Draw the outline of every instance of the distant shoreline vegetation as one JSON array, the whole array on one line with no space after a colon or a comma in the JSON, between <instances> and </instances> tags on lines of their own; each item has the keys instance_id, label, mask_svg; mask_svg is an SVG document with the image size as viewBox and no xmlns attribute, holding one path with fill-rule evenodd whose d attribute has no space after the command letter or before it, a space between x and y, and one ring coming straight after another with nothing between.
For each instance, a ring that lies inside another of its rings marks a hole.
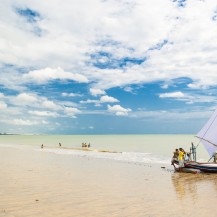
<instances>
[{"instance_id":1,"label":"distant shoreline vegetation","mask_svg":"<svg viewBox=\"0 0 217 217\"><path fill-rule=\"evenodd\" d=\"M4 133L0 133L0 137L2 135L18 135L16 134Z\"/></svg>"},{"instance_id":2,"label":"distant shoreline vegetation","mask_svg":"<svg viewBox=\"0 0 217 217\"><path fill-rule=\"evenodd\" d=\"M136 135L140 136L147 135L195 135L192 133L151 133L135 134L27 134L11 133L0 133L0 137L2 135L12 135L29 136L123 136Z\"/></svg>"}]
</instances>

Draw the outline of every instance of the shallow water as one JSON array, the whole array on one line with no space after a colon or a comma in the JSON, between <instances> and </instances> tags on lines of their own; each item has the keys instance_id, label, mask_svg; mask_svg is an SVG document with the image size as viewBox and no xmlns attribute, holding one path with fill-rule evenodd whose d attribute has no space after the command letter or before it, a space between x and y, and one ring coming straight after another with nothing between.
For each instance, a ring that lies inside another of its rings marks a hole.
<instances>
[{"instance_id":1,"label":"shallow water","mask_svg":"<svg viewBox=\"0 0 217 217\"><path fill-rule=\"evenodd\" d=\"M173 151L176 148L182 147L188 152L192 141L196 146L199 140L192 135L167 135L149 134L147 135L20 135L4 136L0 136L0 145L7 144L15 144L32 146L41 148L40 147L42 143L46 147L54 148L58 148L59 141L62 145L62 147L71 148L80 148L82 143L86 143L91 145L91 149L100 150L106 150L120 152L127 152L128 154L132 153L132 157L135 157L135 154L138 153L138 157L144 154L145 155L150 156L150 158L156 158L157 161L166 161L170 160ZM205 160L210 159L204 148L201 144L197 150L198 160ZM70 151L59 151L59 154L64 154L70 153ZM72 150L70 154L75 154ZM144 159L148 161L148 158ZM55 152L58 153L57 149Z\"/></svg>"},{"instance_id":2,"label":"shallow water","mask_svg":"<svg viewBox=\"0 0 217 217\"><path fill-rule=\"evenodd\" d=\"M124 217L141 216L156 217L207 216L212 217L216 216L217 182L217 174L191 174L175 173L169 163L171 151L177 146L177 140L185 148L192 139L192 135L140 135L138 136L70 136L66 138L57 136L36 136L5 138L5 141L1 140L0 149L0 216L9 217L34 217L38 216L47 217L72 217L76 216L93 217ZM66 148L80 147L81 142L91 142L92 148L99 150L111 150L124 152L120 153L89 152L58 148L59 141ZM43 139L45 149L39 149ZM202 152L201 156L205 158L207 154Z\"/></svg>"}]
</instances>

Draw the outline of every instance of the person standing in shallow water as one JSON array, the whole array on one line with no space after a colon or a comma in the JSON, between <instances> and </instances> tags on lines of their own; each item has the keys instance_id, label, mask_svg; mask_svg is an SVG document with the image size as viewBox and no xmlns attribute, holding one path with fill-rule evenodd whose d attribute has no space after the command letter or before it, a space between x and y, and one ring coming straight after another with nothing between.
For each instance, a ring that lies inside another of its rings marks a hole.
<instances>
[{"instance_id":1,"label":"person standing in shallow water","mask_svg":"<svg viewBox=\"0 0 217 217\"><path fill-rule=\"evenodd\" d=\"M217 150L215 153L214 151L213 158L213 162L216 163L217 163Z\"/></svg>"},{"instance_id":2,"label":"person standing in shallow water","mask_svg":"<svg viewBox=\"0 0 217 217\"><path fill-rule=\"evenodd\" d=\"M61 147L61 143L59 143L59 147Z\"/></svg>"},{"instance_id":3,"label":"person standing in shallow water","mask_svg":"<svg viewBox=\"0 0 217 217\"><path fill-rule=\"evenodd\" d=\"M41 148L42 150L44 146L44 145L42 143Z\"/></svg>"}]
</instances>

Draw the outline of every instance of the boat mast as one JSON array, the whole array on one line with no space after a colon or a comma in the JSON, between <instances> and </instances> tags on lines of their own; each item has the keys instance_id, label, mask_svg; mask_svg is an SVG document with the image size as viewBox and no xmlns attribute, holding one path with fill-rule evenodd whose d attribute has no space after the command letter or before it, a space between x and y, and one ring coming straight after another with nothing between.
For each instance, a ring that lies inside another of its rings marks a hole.
<instances>
[{"instance_id":1,"label":"boat mast","mask_svg":"<svg viewBox=\"0 0 217 217\"><path fill-rule=\"evenodd\" d=\"M196 148L198 147L194 146L193 142L190 144L192 145L190 149L190 153L191 152L193 157L193 161L197 162L196 161Z\"/></svg>"}]
</instances>

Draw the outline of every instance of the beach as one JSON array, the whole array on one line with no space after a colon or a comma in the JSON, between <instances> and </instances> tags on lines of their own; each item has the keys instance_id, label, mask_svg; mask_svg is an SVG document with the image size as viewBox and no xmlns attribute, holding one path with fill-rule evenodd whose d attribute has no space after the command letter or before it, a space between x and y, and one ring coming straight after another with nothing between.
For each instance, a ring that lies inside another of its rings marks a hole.
<instances>
[{"instance_id":1,"label":"beach","mask_svg":"<svg viewBox=\"0 0 217 217\"><path fill-rule=\"evenodd\" d=\"M39 145L31 145L16 143L10 144L9 139L4 138L0 145L0 216L9 217L33 217L37 216L48 217L52 216L65 217L77 216L94 217L129 217L134 216L138 217L146 216L150 217L189 216L216 216L217 183L216 174L193 174L175 173L166 156L158 159L156 155L150 155L150 153L136 152L106 153L96 152L92 153L84 151L65 149L49 145L41 149ZM114 146L110 148L110 150L114 150Z\"/></svg>"}]
</instances>

